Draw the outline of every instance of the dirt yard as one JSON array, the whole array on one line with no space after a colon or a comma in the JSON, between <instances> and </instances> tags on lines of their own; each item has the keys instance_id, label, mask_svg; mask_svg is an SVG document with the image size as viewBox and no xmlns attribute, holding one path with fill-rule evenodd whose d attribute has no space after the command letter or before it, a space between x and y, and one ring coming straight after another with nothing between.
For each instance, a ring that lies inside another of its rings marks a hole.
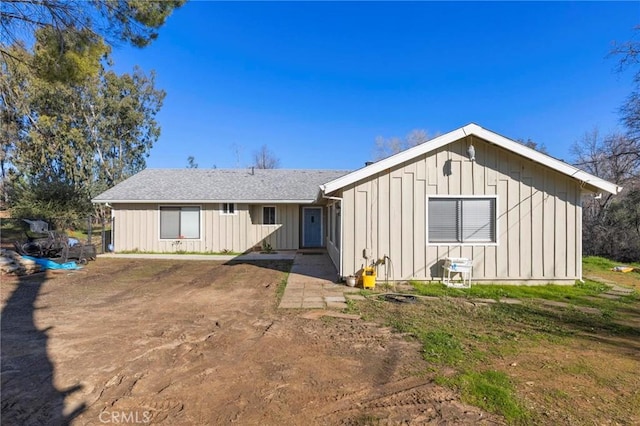
<instances>
[{"instance_id":1,"label":"dirt yard","mask_svg":"<svg viewBox=\"0 0 640 426\"><path fill-rule=\"evenodd\" d=\"M2 425L81 424L258 424L262 425L307 424L504 424L502 419L461 403L453 392L432 383L425 373L429 367L420 355L420 346L376 324L340 318L305 319L300 316L304 311L276 310L277 289L290 265L285 262L227 264L211 261L202 262L101 259L81 271L16 278L2 277Z\"/></svg>"}]
</instances>

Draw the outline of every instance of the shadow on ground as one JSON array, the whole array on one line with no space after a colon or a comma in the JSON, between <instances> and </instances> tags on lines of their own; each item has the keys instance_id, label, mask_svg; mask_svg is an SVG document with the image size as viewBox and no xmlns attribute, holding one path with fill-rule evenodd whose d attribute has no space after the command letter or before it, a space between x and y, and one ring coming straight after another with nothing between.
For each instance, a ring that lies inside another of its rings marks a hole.
<instances>
[{"instance_id":1,"label":"shadow on ground","mask_svg":"<svg viewBox=\"0 0 640 426\"><path fill-rule=\"evenodd\" d=\"M627 353L631 353L635 357L640 351L640 328L633 325L630 319L637 318L637 304L620 307L626 315L615 315L611 317L605 313L600 315L585 313L573 308L563 308L557 309L533 304L521 305L498 304L494 308L503 315L508 316L513 324L519 323L532 332L541 332L559 336L580 335L592 341L617 347Z\"/></svg>"},{"instance_id":2,"label":"shadow on ground","mask_svg":"<svg viewBox=\"0 0 640 426\"><path fill-rule=\"evenodd\" d=\"M51 307L35 307L38 297L47 278L45 272L22 277L2 308L1 317L1 385L2 399L1 408L3 424L37 425L48 424L67 424L85 409L84 404L70 413L64 414L64 397L81 389L78 386L62 390L57 389L54 384L54 367L47 353L48 333L52 328L39 329L35 322L36 309L51 309Z\"/></svg>"},{"instance_id":3,"label":"shadow on ground","mask_svg":"<svg viewBox=\"0 0 640 426\"><path fill-rule=\"evenodd\" d=\"M286 273L290 272L291 267L293 262L292 260L250 260L234 259L224 263L224 265L230 266L247 264L248 265L253 265L262 268L264 268Z\"/></svg>"}]
</instances>

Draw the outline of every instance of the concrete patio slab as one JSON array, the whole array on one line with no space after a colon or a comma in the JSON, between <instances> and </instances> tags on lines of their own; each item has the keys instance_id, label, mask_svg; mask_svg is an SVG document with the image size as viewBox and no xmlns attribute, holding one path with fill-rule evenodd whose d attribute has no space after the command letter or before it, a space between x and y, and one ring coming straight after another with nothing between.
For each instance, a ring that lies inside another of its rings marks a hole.
<instances>
[{"instance_id":1,"label":"concrete patio slab","mask_svg":"<svg viewBox=\"0 0 640 426\"><path fill-rule=\"evenodd\" d=\"M328 302L326 305L328 310L329 309L342 310L347 309L348 305L346 303L342 302Z\"/></svg>"},{"instance_id":2,"label":"concrete patio slab","mask_svg":"<svg viewBox=\"0 0 640 426\"><path fill-rule=\"evenodd\" d=\"M310 255L304 251L300 251L295 256L288 280L279 308L286 309L302 308L307 309L327 309L342 310L347 308L345 292L356 292L360 290L334 282L338 276L337 272L327 253L323 251L317 251Z\"/></svg>"},{"instance_id":3,"label":"concrete patio slab","mask_svg":"<svg viewBox=\"0 0 640 426\"><path fill-rule=\"evenodd\" d=\"M105 258L154 259L189 260L218 261L226 262L229 261L258 261L281 260L293 260L296 255L296 251L290 250L286 250L268 254L259 252L251 252L239 255L211 254L190 254L168 253L111 253L99 254L98 257Z\"/></svg>"},{"instance_id":4,"label":"concrete patio slab","mask_svg":"<svg viewBox=\"0 0 640 426\"><path fill-rule=\"evenodd\" d=\"M298 309L302 308L302 303L299 301L286 301L282 300L279 306L280 308L287 309Z\"/></svg>"}]
</instances>

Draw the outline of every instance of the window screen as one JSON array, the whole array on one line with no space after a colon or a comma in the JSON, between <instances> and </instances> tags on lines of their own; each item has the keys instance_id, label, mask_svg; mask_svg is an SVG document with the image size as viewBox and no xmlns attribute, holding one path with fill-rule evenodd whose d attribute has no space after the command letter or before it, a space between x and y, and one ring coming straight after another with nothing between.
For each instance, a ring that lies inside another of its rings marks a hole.
<instances>
[{"instance_id":1,"label":"window screen","mask_svg":"<svg viewBox=\"0 0 640 426\"><path fill-rule=\"evenodd\" d=\"M263 224L268 225L276 224L276 211L275 207L271 206L267 206L263 207Z\"/></svg>"},{"instance_id":2,"label":"window screen","mask_svg":"<svg viewBox=\"0 0 640 426\"><path fill-rule=\"evenodd\" d=\"M462 202L462 241L477 242L495 242L495 199L463 199Z\"/></svg>"},{"instance_id":3,"label":"window screen","mask_svg":"<svg viewBox=\"0 0 640 426\"><path fill-rule=\"evenodd\" d=\"M160 238L162 239L179 238L180 232L180 208L176 208L160 207Z\"/></svg>"},{"instance_id":4,"label":"window screen","mask_svg":"<svg viewBox=\"0 0 640 426\"><path fill-rule=\"evenodd\" d=\"M495 198L430 198L428 204L428 230L430 243L492 243L496 241L495 234L496 221Z\"/></svg>"},{"instance_id":5,"label":"window screen","mask_svg":"<svg viewBox=\"0 0 640 426\"><path fill-rule=\"evenodd\" d=\"M193 239L198 239L200 231L200 209L197 207L183 207L181 210L180 230L180 234L182 238Z\"/></svg>"},{"instance_id":6,"label":"window screen","mask_svg":"<svg viewBox=\"0 0 640 426\"><path fill-rule=\"evenodd\" d=\"M196 239L200 238L200 207L160 207L160 239Z\"/></svg>"}]
</instances>

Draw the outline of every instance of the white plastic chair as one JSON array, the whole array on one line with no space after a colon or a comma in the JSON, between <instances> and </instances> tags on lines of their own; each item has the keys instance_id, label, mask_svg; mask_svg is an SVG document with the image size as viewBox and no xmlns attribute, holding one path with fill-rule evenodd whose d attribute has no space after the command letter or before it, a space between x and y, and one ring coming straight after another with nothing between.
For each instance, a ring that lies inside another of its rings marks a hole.
<instances>
[{"instance_id":1,"label":"white plastic chair","mask_svg":"<svg viewBox=\"0 0 640 426\"><path fill-rule=\"evenodd\" d=\"M444 259L443 272L443 282L447 287L464 288L471 288L471 281L473 264L471 260L467 258L460 258L448 257ZM456 274L460 274L462 281L453 281L451 277L455 278Z\"/></svg>"}]
</instances>

